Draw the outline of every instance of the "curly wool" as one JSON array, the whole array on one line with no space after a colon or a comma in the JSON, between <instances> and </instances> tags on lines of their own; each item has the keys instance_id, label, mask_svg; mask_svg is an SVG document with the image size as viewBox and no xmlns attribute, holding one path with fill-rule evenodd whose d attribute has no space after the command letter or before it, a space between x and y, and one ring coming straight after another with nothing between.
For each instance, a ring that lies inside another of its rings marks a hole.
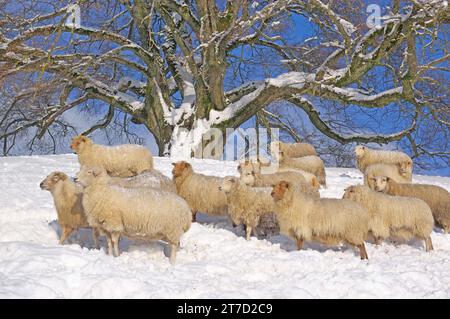
<instances>
[{"instance_id":1,"label":"curly wool","mask_svg":"<svg viewBox=\"0 0 450 319\"><path fill-rule=\"evenodd\" d=\"M297 158L312 155L317 155L315 148L312 144L304 143L285 143L278 141L273 141L270 146L272 155L279 159L279 154L282 153L287 158Z\"/></svg>"},{"instance_id":2,"label":"curly wool","mask_svg":"<svg viewBox=\"0 0 450 319\"><path fill-rule=\"evenodd\" d=\"M283 155L285 154L280 154L280 167L287 168L301 169L314 175L317 177L319 183L324 186L326 185L326 178L325 167L323 161L317 156L306 156L299 158L288 158Z\"/></svg>"}]
</instances>

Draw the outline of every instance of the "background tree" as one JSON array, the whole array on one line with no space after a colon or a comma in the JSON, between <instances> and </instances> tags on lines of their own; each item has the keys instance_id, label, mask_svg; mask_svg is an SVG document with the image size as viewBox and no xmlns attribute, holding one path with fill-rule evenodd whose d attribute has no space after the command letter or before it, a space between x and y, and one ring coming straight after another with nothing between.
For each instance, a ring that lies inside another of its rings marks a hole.
<instances>
[{"instance_id":1,"label":"background tree","mask_svg":"<svg viewBox=\"0 0 450 319\"><path fill-rule=\"evenodd\" d=\"M55 135L72 134L73 127L61 115L74 108L106 112L104 118L85 133L112 126L136 139L129 127L133 123L145 126L154 136L161 155L173 153L186 155L202 143L202 135L212 128L238 127L250 120L266 126L275 124L294 137L300 134L295 121L290 123L282 120L296 109L305 114L311 128L340 149L347 143L374 143L383 144L397 141L415 157L431 156L441 165L448 165L449 153L448 141L449 127L447 22L449 18L447 1L392 0L385 9L376 26L369 28L366 23L366 2L355 0L340 1L322 0L235 1L203 0L141 0L77 1L81 8L81 25L68 24L70 2L29 0L0 3L0 80L2 85L0 113L0 138L5 156L19 138L26 138L31 148L51 140L55 149Z\"/></svg>"}]
</instances>

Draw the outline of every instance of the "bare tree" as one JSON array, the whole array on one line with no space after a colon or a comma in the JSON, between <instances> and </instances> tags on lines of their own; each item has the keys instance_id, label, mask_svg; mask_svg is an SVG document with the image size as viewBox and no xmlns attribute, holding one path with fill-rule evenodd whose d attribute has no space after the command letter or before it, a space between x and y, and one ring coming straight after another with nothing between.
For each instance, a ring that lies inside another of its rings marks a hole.
<instances>
[{"instance_id":1,"label":"bare tree","mask_svg":"<svg viewBox=\"0 0 450 319\"><path fill-rule=\"evenodd\" d=\"M275 122L294 133L292 125L277 121L277 113L266 109L275 102L285 101L302 110L316 129L329 138L339 143L386 143L403 140L408 142L414 155L432 154L448 158L448 89L446 81L439 83L439 76L446 77L448 57L445 26L449 19L447 2L442 0L410 1L393 0L390 10L379 19L379 25L369 29L365 23L365 2L356 0L338 1L326 0L230 1L198 0L141 0L79 1L82 13L81 24L67 23L71 6L65 1L29 0L0 5L0 79L5 92L15 90L14 94L0 97L5 100L0 109L0 136L5 152L20 132L26 131L38 138L51 134L52 127L64 124L57 121L66 110L97 101L105 103L109 106L103 121L86 133L109 126L115 111L128 115L128 121L144 125L155 137L161 155L173 152L186 152L202 143L202 135L212 128L236 128L256 115L263 126ZM344 114L349 108L382 112L393 107L401 110L401 120L395 133L373 132L346 126ZM314 36L308 39L291 37L291 30L298 21L305 21L303 25L314 29ZM431 136L435 130L443 140L438 151L430 149L425 136ZM27 87L14 87L19 78L28 78ZM422 135L423 125L432 131Z\"/></svg>"}]
</instances>

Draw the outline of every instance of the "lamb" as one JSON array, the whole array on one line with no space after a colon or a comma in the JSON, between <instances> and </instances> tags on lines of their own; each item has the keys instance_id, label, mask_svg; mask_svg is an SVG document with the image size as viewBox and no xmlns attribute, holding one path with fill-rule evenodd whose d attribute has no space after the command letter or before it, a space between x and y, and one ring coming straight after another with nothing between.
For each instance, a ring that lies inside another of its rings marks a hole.
<instances>
[{"instance_id":1,"label":"lamb","mask_svg":"<svg viewBox=\"0 0 450 319\"><path fill-rule=\"evenodd\" d=\"M273 155L276 159L282 151L286 158L297 158L312 155L317 155L316 151L313 145L306 143L284 143L280 141L273 141L270 146L272 157Z\"/></svg>"},{"instance_id":2,"label":"lamb","mask_svg":"<svg viewBox=\"0 0 450 319\"><path fill-rule=\"evenodd\" d=\"M425 241L425 245L426 251L431 251L433 248L430 235L433 229L433 217L429 206L423 201L417 198L407 197L394 197L371 190L368 186L357 185L348 187L345 191L343 198L357 202L363 205L368 209L370 218L369 222L369 226L376 243L383 239L390 237L395 237L406 240L416 237Z\"/></svg>"},{"instance_id":3,"label":"lamb","mask_svg":"<svg viewBox=\"0 0 450 319\"><path fill-rule=\"evenodd\" d=\"M413 184L399 183L387 176L379 176L373 179L374 188L371 188L376 191L395 196L401 196L419 198L428 204L431 209L435 222L437 226L443 228L446 235L450 230L450 193L445 189L436 185L420 184Z\"/></svg>"},{"instance_id":4,"label":"lamb","mask_svg":"<svg viewBox=\"0 0 450 319\"><path fill-rule=\"evenodd\" d=\"M118 177L110 177L110 183L117 186L129 188L143 187L148 187L157 189L176 193L176 188L172 180L157 170L153 169L144 171L136 176L124 178Z\"/></svg>"},{"instance_id":5,"label":"lamb","mask_svg":"<svg viewBox=\"0 0 450 319\"><path fill-rule=\"evenodd\" d=\"M227 199L225 194L218 189L223 180L222 178L195 173L191 165L184 161L179 161L181 162L172 163L173 167L172 173L177 192L189 205L193 213L193 221L196 221L196 213L201 212L214 216L227 215Z\"/></svg>"},{"instance_id":6,"label":"lamb","mask_svg":"<svg viewBox=\"0 0 450 319\"><path fill-rule=\"evenodd\" d=\"M365 173L366 168L370 165L379 163L399 165L400 169L400 174L407 178L411 178L410 174L411 176L413 169L413 163L411 158L406 154L402 152L398 151L389 151L369 149L368 147L359 145L355 147L355 153L356 157L357 167L362 173Z\"/></svg>"},{"instance_id":7,"label":"lamb","mask_svg":"<svg viewBox=\"0 0 450 319\"><path fill-rule=\"evenodd\" d=\"M58 222L62 229L62 233L59 242L62 245L74 230L78 230L80 228L86 228L90 227L87 221L85 213L82 204L82 189L75 184L65 173L59 172L53 172L40 183L40 189L49 191L52 195L57 213ZM99 232L97 228L93 228L93 236L95 247L99 249L99 241L98 243Z\"/></svg>"},{"instance_id":8,"label":"lamb","mask_svg":"<svg viewBox=\"0 0 450 319\"><path fill-rule=\"evenodd\" d=\"M317 177L318 181L321 185L326 186L326 180L325 167L323 161L317 156L312 155L310 156L306 156L299 158L289 158L284 155L284 152L280 152L280 167L285 168L289 168L300 169L310 173Z\"/></svg>"},{"instance_id":9,"label":"lamb","mask_svg":"<svg viewBox=\"0 0 450 319\"><path fill-rule=\"evenodd\" d=\"M302 249L304 241L318 241L329 245L344 242L358 247L361 259L368 259L364 241L368 233L368 225L369 217L367 209L361 205L348 200L330 199L326 198L322 199L315 199L298 191L293 185L285 181L283 181L274 186L271 194L275 203L275 211L280 227L280 232L296 240L298 249Z\"/></svg>"},{"instance_id":10,"label":"lamb","mask_svg":"<svg viewBox=\"0 0 450 319\"><path fill-rule=\"evenodd\" d=\"M364 174L364 185L369 186L372 190L374 187L374 179L378 176L387 176L398 182L405 183L410 183L412 180L412 174L406 174L410 176L401 175L399 165L379 163L376 164L372 164L367 167Z\"/></svg>"},{"instance_id":11,"label":"lamb","mask_svg":"<svg viewBox=\"0 0 450 319\"><path fill-rule=\"evenodd\" d=\"M148 188L127 188L111 185L106 170L100 167L83 166L81 170L77 175L77 180L84 186L82 204L85 210L88 222L91 226L100 228L107 236L109 253L117 257L120 253L119 248L119 239L122 234L133 239L154 240L163 240L169 243L171 250L169 261L173 264L175 263L177 247L179 247L180 237L190 228L192 215L191 211L187 203L180 197L174 193Z\"/></svg>"},{"instance_id":12,"label":"lamb","mask_svg":"<svg viewBox=\"0 0 450 319\"><path fill-rule=\"evenodd\" d=\"M110 176L131 177L153 168L153 157L149 150L142 146L132 144L116 146L107 146L94 144L92 140L85 136L80 135L73 138L70 146L77 154L79 162L81 166L86 165L104 167Z\"/></svg>"},{"instance_id":13,"label":"lamb","mask_svg":"<svg viewBox=\"0 0 450 319\"><path fill-rule=\"evenodd\" d=\"M318 189L313 187L308 183L306 181L305 177L300 173L292 171L293 172L279 172L272 174L263 174L252 171L253 172L244 172L240 177L241 181L245 183L246 185L254 187L269 187L282 181L286 181L297 186L300 191L311 196L315 198L319 198L320 196Z\"/></svg>"},{"instance_id":14,"label":"lamb","mask_svg":"<svg viewBox=\"0 0 450 319\"><path fill-rule=\"evenodd\" d=\"M228 207L228 212L232 220L234 225L245 225L246 231L246 239L249 240L252 232L259 224L261 216L273 213L273 202L269 192L259 191L248 186L235 177L228 176L223 179L222 185L217 188L226 195Z\"/></svg>"}]
</instances>

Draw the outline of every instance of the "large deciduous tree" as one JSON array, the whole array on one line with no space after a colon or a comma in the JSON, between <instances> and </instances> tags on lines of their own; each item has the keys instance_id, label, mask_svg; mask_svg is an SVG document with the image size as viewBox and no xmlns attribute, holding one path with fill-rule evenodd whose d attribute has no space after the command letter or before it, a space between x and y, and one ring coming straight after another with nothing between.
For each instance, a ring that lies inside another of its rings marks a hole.
<instances>
[{"instance_id":1,"label":"large deciduous tree","mask_svg":"<svg viewBox=\"0 0 450 319\"><path fill-rule=\"evenodd\" d=\"M3 88L3 103L0 107L0 137L5 151L21 132L34 128L34 138L52 135L52 129L63 124L60 116L68 110L94 101L109 106L105 119L87 132L109 125L115 111L127 114L133 122L144 125L155 137L161 155L173 152L186 152L202 143L202 135L212 128L236 128L255 116L262 125L278 124L284 129L293 131L273 110L273 105L291 104L305 112L312 125L326 136L340 143L387 143L403 139L409 141L413 155L435 152L415 138L425 118L430 119L446 140L449 124L447 67L448 57L445 28L449 18L447 1L433 0L393 1L373 27L367 27L365 11L367 2L354 0L260 0L256 1L236 0L136 0L78 1L81 11L81 24L72 23L71 3L63 1L48 2L28 0L0 4L0 82ZM354 107L384 110L388 105L402 109L401 128L395 132L347 132L345 125L337 125L325 109L331 103L341 108ZM436 155L447 157L447 139ZM306 39L301 33L314 35ZM384 77L383 85L379 85L380 77Z\"/></svg>"}]
</instances>

